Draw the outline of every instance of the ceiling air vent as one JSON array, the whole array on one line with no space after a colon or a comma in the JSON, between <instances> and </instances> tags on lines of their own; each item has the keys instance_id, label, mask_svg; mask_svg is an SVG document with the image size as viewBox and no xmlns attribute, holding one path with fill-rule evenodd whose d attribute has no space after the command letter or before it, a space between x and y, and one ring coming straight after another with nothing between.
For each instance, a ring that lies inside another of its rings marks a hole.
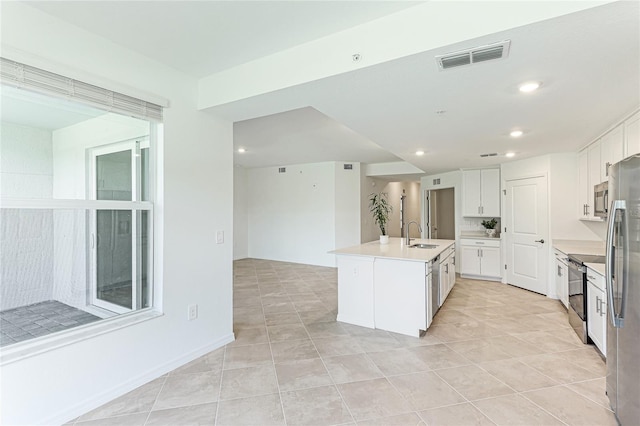
<instances>
[{"instance_id":1,"label":"ceiling air vent","mask_svg":"<svg viewBox=\"0 0 640 426\"><path fill-rule=\"evenodd\" d=\"M437 179L433 179L433 185L439 185L440 183L440 178L435 178Z\"/></svg>"},{"instance_id":2,"label":"ceiling air vent","mask_svg":"<svg viewBox=\"0 0 640 426\"><path fill-rule=\"evenodd\" d=\"M442 70L486 61L502 59L508 57L510 45L510 40L500 42L468 49L464 50L436 56L436 61L440 70Z\"/></svg>"},{"instance_id":3,"label":"ceiling air vent","mask_svg":"<svg viewBox=\"0 0 640 426\"><path fill-rule=\"evenodd\" d=\"M353 169L353 165L351 164L344 164L343 167L344 170L351 170Z\"/></svg>"},{"instance_id":4,"label":"ceiling air vent","mask_svg":"<svg viewBox=\"0 0 640 426\"><path fill-rule=\"evenodd\" d=\"M280 167L278 170L279 173L284 173L286 172L286 168L284 167Z\"/></svg>"},{"instance_id":5,"label":"ceiling air vent","mask_svg":"<svg viewBox=\"0 0 640 426\"><path fill-rule=\"evenodd\" d=\"M485 154L481 154L480 157L493 157L499 155L496 153L489 153Z\"/></svg>"}]
</instances>

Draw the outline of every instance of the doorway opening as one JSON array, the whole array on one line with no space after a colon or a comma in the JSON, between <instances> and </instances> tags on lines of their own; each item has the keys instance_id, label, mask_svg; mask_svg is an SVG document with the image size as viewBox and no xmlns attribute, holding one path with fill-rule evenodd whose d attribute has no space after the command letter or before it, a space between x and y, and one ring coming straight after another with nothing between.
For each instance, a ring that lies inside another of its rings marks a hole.
<instances>
[{"instance_id":1,"label":"doorway opening","mask_svg":"<svg viewBox=\"0 0 640 426\"><path fill-rule=\"evenodd\" d=\"M442 189L425 191L425 199L426 223L427 237L431 239L446 239L455 240L455 189L452 187Z\"/></svg>"}]
</instances>

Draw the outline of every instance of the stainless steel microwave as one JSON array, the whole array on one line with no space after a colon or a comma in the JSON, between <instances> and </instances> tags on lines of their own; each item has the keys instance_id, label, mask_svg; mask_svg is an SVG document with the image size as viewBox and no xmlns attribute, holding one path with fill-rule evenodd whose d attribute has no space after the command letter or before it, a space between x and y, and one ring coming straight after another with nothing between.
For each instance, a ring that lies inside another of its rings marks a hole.
<instances>
[{"instance_id":1,"label":"stainless steel microwave","mask_svg":"<svg viewBox=\"0 0 640 426\"><path fill-rule=\"evenodd\" d=\"M608 216L608 182L604 182L594 186L594 216L598 217L607 218Z\"/></svg>"}]
</instances>

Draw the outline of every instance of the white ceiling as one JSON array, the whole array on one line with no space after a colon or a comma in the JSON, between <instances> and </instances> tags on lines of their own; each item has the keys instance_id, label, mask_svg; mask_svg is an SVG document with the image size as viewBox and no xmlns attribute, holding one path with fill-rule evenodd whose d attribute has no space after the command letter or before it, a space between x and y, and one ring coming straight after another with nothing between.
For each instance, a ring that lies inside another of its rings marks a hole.
<instances>
[{"instance_id":1,"label":"white ceiling","mask_svg":"<svg viewBox=\"0 0 640 426\"><path fill-rule=\"evenodd\" d=\"M130 49L196 77L201 77L290 48L421 3L416 1L315 1L299 0L277 1L205 1L30 1L29 4L86 30L102 36Z\"/></svg>"},{"instance_id":2,"label":"white ceiling","mask_svg":"<svg viewBox=\"0 0 640 426\"><path fill-rule=\"evenodd\" d=\"M400 157L429 174L460 168L486 166L512 160L501 157L479 158L481 153L513 151L518 159L549 153L576 151L640 103L640 7L637 1L617 2L429 51L373 66L212 108L213 112L234 121L235 146L247 148L247 153L234 156L237 164L254 167L334 160L370 162L395 161ZM262 56L412 5L404 2L296 2L29 2L36 7L190 74L200 76ZM435 55L507 39L512 41L509 59L439 72L435 64ZM517 91L517 84L531 79L544 81L540 91L526 96ZM518 141L507 136L514 127L526 131ZM421 158L414 154L419 148L427 152Z\"/></svg>"}]
</instances>

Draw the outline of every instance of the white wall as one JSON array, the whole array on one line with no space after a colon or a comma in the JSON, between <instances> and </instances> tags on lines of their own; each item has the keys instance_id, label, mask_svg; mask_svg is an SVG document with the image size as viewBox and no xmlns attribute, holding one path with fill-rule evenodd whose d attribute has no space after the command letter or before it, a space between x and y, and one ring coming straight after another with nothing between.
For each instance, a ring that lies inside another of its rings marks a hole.
<instances>
[{"instance_id":1,"label":"white wall","mask_svg":"<svg viewBox=\"0 0 640 426\"><path fill-rule=\"evenodd\" d=\"M424 203L425 191L449 188L454 188L455 231L456 239L456 258L460 259L460 233L462 229L466 229L465 224L470 228L475 228L473 222L466 222L462 216L462 171L453 171L450 172L427 176L421 178L421 189L423 201L422 204L422 223L423 233L426 237L426 225ZM456 271L459 272L459 266L461 262L456 262ZM440 184L433 184L436 179L440 180Z\"/></svg>"},{"instance_id":2,"label":"white wall","mask_svg":"<svg viewBox=\"0 0 640 426\"><path fill-rule=\"evenodd\" d=\"M2 224L0 235L0 262L2 266L0 280L0 311L50 300L52 299L53 249L53 216L51 210L23 210L2 210L0 220ZM0 170L1 196L9 198L50 198L52 191L52 131L12 123L2 122L0 128L2 138L0 146Z\"/></svg>"},{"instance_id":3,"label":"white wall","mask_svg":"<svg viewBox=\"0 0 640 426\"><path fill-rule=\"evenodd\" d=\"M342 170L342 163L324 162L318 163L285 166L286 173L278 173L278 167L256 168L247 170L248 203L248 225L249 257L326 266L336 266L334 256L326 252L337 248L337 241L343 246L359 244L359 210L356 203L359 198L359 165L352 170Z\"/></svg>"},{"instance_id":4,"label":"white wall","mask_svg":"<svg viewBox=\"0 0 640 426\"><path fill-rule=\"evenodd\" d=\"M31 356L2 366L1 401L1 424L50 424L63 423L124 393L232 339L232 220L233 194L232 123L196 110L197 82L190 77L38 11L24 3L2 4L2 56L134 95L145 93L170 100L170 107L165 110L164 144L161 148L164 165L164 180L157 206L157 216L164 241L158 262L161 267L163 316ZM187 321L187 304L199 304L197 321ZM225 244L213 244L217 230L226 231Z\"/></svg>"},{"instance_id":5,"label":"white wall","mask_svg":"<svg viewBox=\"0 0 640 426\"><path fill-rule=\"evenodd\" d=\"M335 179L335 237L334 248L338 249L355 245L360 243L361 224L360 223L360 201L361 197L360 184L361 163L351 163L353 168L349 170L344 169L343 163L334 163Z\"/></svg>"},{"instance_id":6,"label":"white wall","mask_svg":"<svg viewBox=\"0 0 640 426\"><path fill-rule=\"evenodd\" d=\"M234 198L233 221L233 256L234 260L248 258L248 208L247 185L247 170L239 165L234 168L234 179L233 194Z\"/></svg>"},{"instance_id":7,"label":"white wall","mask_svg":"<svg viewBox=\"0 0 640 426\"><path fill-rule=\"evenodd\" d=\"M547 296L554 298L558 298L555 286L555 259L552 248L554 239L593 240L601 240L600 236L578 218L577 183L577 153L564 153L547 155L501 164L501 176L503 188L506 181L538 175L546 175L548 184L549 216L549 231L550 243L546 246L547 252L548 269ZM503 247L503 259L506 252L506 247Z\"/></svg>"}]
</instances>

